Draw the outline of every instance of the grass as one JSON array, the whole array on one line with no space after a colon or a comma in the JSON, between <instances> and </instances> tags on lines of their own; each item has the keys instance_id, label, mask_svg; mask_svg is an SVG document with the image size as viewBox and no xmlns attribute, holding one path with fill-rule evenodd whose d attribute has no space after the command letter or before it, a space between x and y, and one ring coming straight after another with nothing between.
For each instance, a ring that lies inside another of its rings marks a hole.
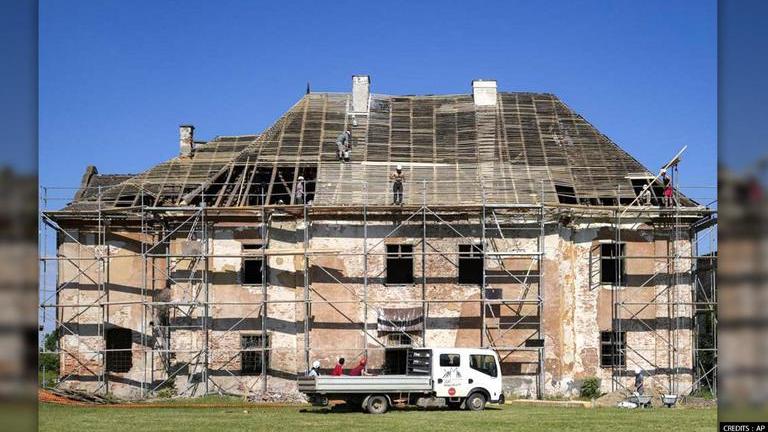
<instances>
[{"instance_id":1,"label":"grass","mask_svg":"<svg viewBox=\"0 0 768 432\"><path fill-rule=\"evenodd\" d=\"M288 430L300 432L311 431L361 430L370 431L435 430L455 432L464 430L503 431L578 431L582 430L620 432L685 431L710 431L716 428L716 409L667 409L625 410L614 408L566 408L519 405L491 406L484 412L433 410L395 410L383 415L371 415L358 412L331 411L321 408L237 406L222 408L201 408L192 406L159 408L155 407L116 408L104 407L77 407L39 404L39 431L88 432L129 430L174 431L247 431Z\"/></svg>"}]
</instances>

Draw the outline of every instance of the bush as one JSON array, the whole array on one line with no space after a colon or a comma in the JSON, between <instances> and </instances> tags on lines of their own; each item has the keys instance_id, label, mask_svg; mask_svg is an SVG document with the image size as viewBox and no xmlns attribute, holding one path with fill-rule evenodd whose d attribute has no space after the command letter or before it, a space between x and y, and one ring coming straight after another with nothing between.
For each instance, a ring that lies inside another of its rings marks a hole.
<instances>
[{"instance_id":1,"label":"bush","mask_svg":"<svg viewBox=\"0 0 768 432\"><path fill-rule=\"evenodd\" d=\"M580 392L581 397L586 398L596 398L600 396L600 380L596 377L591 377L584 379L581 385Z\"/></svg>"},{"instance_id":2,"label":"bush","mask_svg":"<svg viewBox=\"0 0 768 432\"><path fill-rule=\"evenodd\" d=\"M178 394L174 384L170 382L157 391L156 396L157 397L162 399L166 399L174 397Z\"/></svg>"}]
</instances>

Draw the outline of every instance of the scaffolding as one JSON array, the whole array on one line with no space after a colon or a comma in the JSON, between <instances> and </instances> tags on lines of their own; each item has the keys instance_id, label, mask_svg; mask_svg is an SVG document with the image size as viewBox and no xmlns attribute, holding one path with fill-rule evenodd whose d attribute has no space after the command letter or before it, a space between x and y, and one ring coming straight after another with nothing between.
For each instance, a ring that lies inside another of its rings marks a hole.
<instances>
[{"instance_id":1,"label":"scaffolding","mask_svg":"<svg viewBox=\"0 0 768 432\"><path fill-rule=\"evenodd\" d=\"M491 191L482 190L481 204L439 205L426 181L410 183L406 206L381 205L387 195L386 185L355 184L336 185L335 189L358 187L362 203L348 206L313 206L309 196L302 204L270 205L262 188L239 201L260 204L222 208L207 206L204 194L196 205L162 206L142 194L128 207L102 207L102 189L97 187L98 208L77 215L80 232L60 226L48 205L58 206L71 189L43 188L41 192L41 322L59 331L60 345L56 352L72 372L60 377L59 384L83 374L98 382L93 391L110 393L110 375L106 361L111 353L137 350L109 348L107 338L115 310L140 310L141 321L133 341L140 346L142 366L131 378L139 381L141 397L152 397L180 376L188 377L177 393L194 395L230 392L211 377L225 375L233 378L244 393L267 392L270 373L267 357L277 350L268 340L270 307L292 305L300 311L301 330L296 331L297 344L303 343L303 370L296 361L296 375L309 368L316 347L312 345L313 307L355 305L362 309L362 318L347 317L351 325L359 325L360 343L337 347L338 351L364 356L393 347L370 327L371 322L384 320L407 340L426 345L428 339L430 308L453 303L477 309L481 321L476 329L478 345L496 350L502 362L511 357L521 358L523 374L535 375L535 397L543 398L545 381L544 280L543 260L548 226L558 224L571 207L545 204L543 184L536 204L499 204ZM697 251L683 255L675 248L688 215L710 215L689 231L698 240L700 232L714 229L712 210L626 206L611 207L582 209L614 222L616 242L621 244L623 224L642 218L671 223L670 252L661 256L623 258L666 261L673 279L668 286L681 286L677 269L681 262L690 261L689 275L700 275L697 259L715 260L714 254L698 256ZM469 256L482 255L482 280L472 288L476 294L465 298L430 295L427 265L441 259L458 268L456 249L444 250L435 239L438 227L470 246ZM415 298L382 299L372 295L374 263L393 255L380 247L396 237L411 237ZM211 297L212 260L261 258L260 300L256 301L234 301ZM683 393L675 379L682 370L678 356L684 308L696 307L688 316L699 322L716 313L713 285L705 301L687 301L665 289L666 303L656 298L646 304L668 305L670 321L666 336L655 325L648 329L668 345L669 392ZM214 226L221 221L234 221L258 227L261 245L255 250L225 253L211 250ZM325 220L344 220L362 229L362 251L312 247L315 223ZM270 297L270 257L291 257L301 261L302 295L290 299ZM136 259L140 266L139 299L128 299L111 292L110 261ZM274 220L292 219L301 235L300 248L271 248ZM322 263L329 256L362 261L362 284L350 284ZM256 316L260 331L258 344L229 349L220 342L239 332L241 323ZM420 309L420 329L405 328L384 314L385 306L406 304ZM622 298L621 282L612 292L612 330L617 336L636 302ZM245 350L261 356L258 380L248 380L231 372L231 366ZM110 245L117 230L135 230L135 253L113 255ZM350 297L344 300L324 298L315 285L311 272L321 273ZM697 362L704 352L716 352L716 347L703 347L693 342L694 385L713 382L714 370L702 371ZM217 324L215 310L235 306L244 312L238 320L224 326ZM51 231L56 234L56 249L65 241L77 250L76 256L48 252ZM622 387L629 365L613 364L611 370L613 388ZM186 331L197 340L183 349L171 344L170 335ZM82 338L82 328L70 328L70 323L82 320L95 324L95 334ZM688 286L693 294L705 291L702 277L692 277ZM95 288L95 296L81 295L79 285L82 279ZM76 286L77 300L60 301L61 293ZM370 229L394 222L385 235L371 236ZM294 190L288 190L285 202L294 203ZM51 265L56 267L55 280L51 282ZM626 352L642 353L627 344ZM461 184L450 186L460 195ZM224 182L220 190L235 186ZM716 326L716 318L705 322Z\"/></svg>"},{"instance_id":2,"label":"scaffolding","mask_svg":"<svg viewBox=\"0 0 768 432\"><path fill-rule=\"evenodd\" d=\"M717 395L717 295L715 279L717 240L717 222L716 197L710 201L712 188L692 188L706 191L700 199L709 200L703 208L691 208L681 205L686 198L680 193L677 157L661 171L668 171L673 192L672 201L666 204L661 196L655 196L646 203L641 203L641 196L626 205L621 205L622 189L618 187L617 200L620 204L614 211L615 222L612 228L615 244L621 245L627 232L634 232L643 224L650 222L654 231L654 241L665 239L664 252L642 256L625 254L619 246L614 262L616 275L622 273L625 262L649 262L653 267L652 273L644 276L640 284L630 285L625 277L619 277L611 292L612 314L612 341L620 341L617 355L611 357L612 390L635 391L627 380L634 377L633 369L638 368L645 374L662 375L664 379L653 382L663 388L664 394L683 395L705 390L711 395ZM652 344L641 344L626 335L627 330L642 328L652 336ZM654 294L648 299L625 295L626 290L633 288L654 288ZM692 382L681 382L680 378L688 374ZM651 318L647 317L649 311L656 314Z\"/></svg>"}]
</instances>

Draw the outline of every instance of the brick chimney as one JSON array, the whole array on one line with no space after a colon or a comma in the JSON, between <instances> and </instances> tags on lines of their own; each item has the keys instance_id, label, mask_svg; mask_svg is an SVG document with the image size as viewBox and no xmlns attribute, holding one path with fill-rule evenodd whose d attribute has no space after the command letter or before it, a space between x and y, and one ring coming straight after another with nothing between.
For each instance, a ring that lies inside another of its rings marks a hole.
<instances>
[{"instance_id":1,"label":"brick chimney","mask_svg":"<svg viewBox=\"0 0 768 432\"><path fill-rule=\"evenodd\" d=\"M497 98L497 82L494 80L473 80L472 82L474 102L476 106L495 106Z\"/></svg>"},{"instance_id":2,"label":"brick chimney","mask_svg":"<svg viewBox=\"0 0 768 432\"><path fill-rule=\"evenodd\" d=\"M352 80L353 80L352 97L352 111L356 113L364 113L368 112L368 104L370 93L370 77L367 75L353 75Z\"/></svg>"},{"instance_id":3,"label":"brick chimney","mask_svg":"<svg viewBox=\"0 0 768 432\"><path fill-rule=\"evenodd\" d=\"M179 136L180 156L185 157L191 157L194 151L194 126L185 124L179 126Z\"/></svg>"}]
</instances>

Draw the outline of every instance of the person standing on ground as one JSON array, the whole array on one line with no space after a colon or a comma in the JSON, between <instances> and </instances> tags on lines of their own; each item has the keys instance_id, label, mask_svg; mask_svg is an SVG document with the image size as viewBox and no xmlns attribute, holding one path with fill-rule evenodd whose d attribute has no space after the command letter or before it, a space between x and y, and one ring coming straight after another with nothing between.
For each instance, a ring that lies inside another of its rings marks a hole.
<instances>
[{"instance_id":1,"label":"person standing on ground","mask_svg":"<svg viewBox=\"0 0 768 432\"><path fill-rule=\"evenodd\" d=\"M337 156L339 161L344 161L344 157L345 151L348 151L347 148L351 148L351 130L347 129L340 134L339 134L336 141L337 151Z\"/></svg>"},{"instance_id":2,"label":"person standing on ground","mask_svg":"<svg viewBox=\"0 0 768 432\"><path fill-rule=\"evenodd\" d=\"M636 367L635 370L635 380L634 384L635 390L636 391L638 395L643 395L644 391L643 376L642 371L640 367Z\"/></svg>"},{"instance_id":3,"label":"person standing on ground","mask_svg":"<svg viewBox=\"0 0 768 432\"><path fill-rule=\"evenodd\" d=\"M345 360L342 356L338 361L331 373L332 376L341 376L343 373L343 366L345 362Z\"/></svg>"},{"instance_id":4,"label":"person standing on ground","mask_svg":"<svg viewBox=\"0 0 768 432\"><path fill-rule=\"evenodd\" d=\"M405 176L402 172L402 167L399 163L396 167L396 172L391 174L390 178L393 182L393 205L403 205L403 183L405 179Z\"/></svg>"}]
</instances>

